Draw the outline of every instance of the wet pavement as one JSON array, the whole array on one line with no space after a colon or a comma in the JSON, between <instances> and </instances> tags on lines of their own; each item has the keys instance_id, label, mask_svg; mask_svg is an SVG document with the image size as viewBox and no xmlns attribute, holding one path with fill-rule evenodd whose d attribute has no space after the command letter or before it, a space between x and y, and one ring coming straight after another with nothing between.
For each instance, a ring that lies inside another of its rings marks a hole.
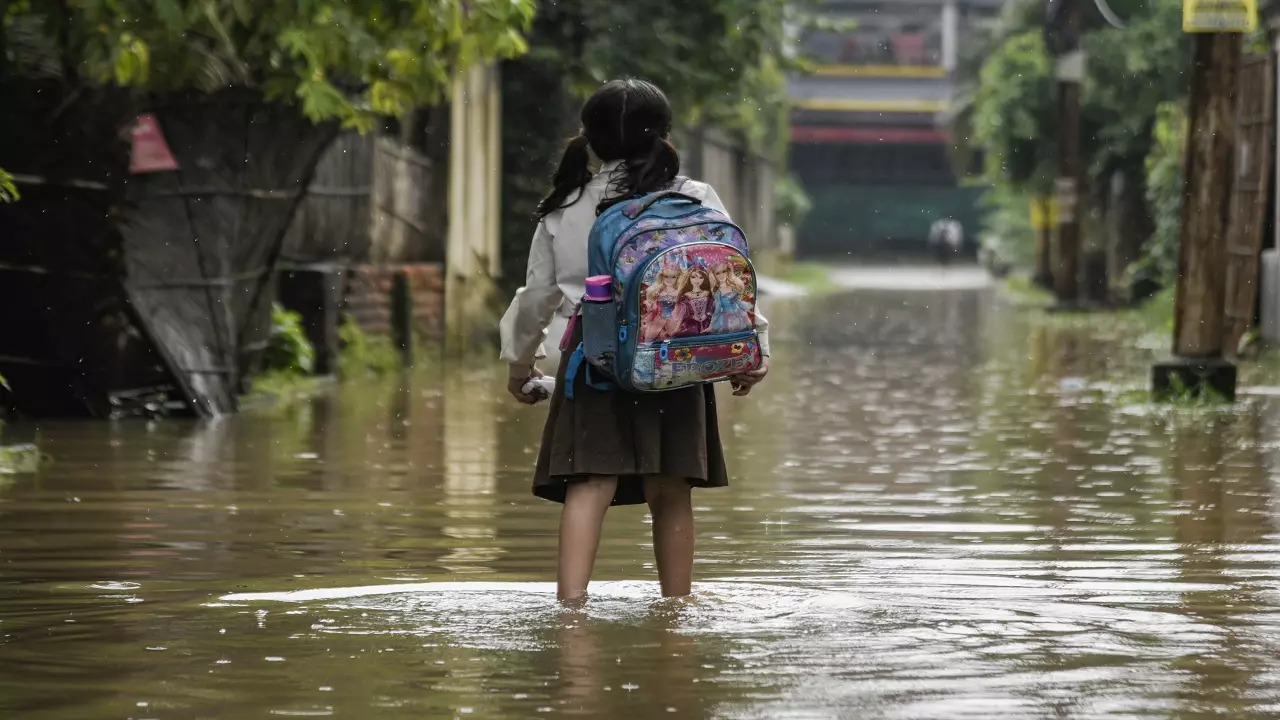
<instances>
[{"instance_id":1,"label":"wet pavement","mask_svg":"<svg viewBox=\"0 0 1280 720\"><path fill-rule=\"evenodd\" d=\"M1167 412L1121 402L1107 389L1118 378L1141 385L1148 358L1090 325L1033 322L986 287L871 289L770 307L777 331L774 374L751 399L720 398L734 485L696 494L700 544L695 598L666 602L657 595L645 514L635 507L611 511L591 601L583 612L562 610L553 601L552 573L558 508L527 493L543 410L518 407L504 397L501 367L421 375L380 386L347 386L312 402L212 423L54 423L38 428L38 444L50 457L36 474L0 477L0 716L27 719L340 717L345 718L1112 718L1273 717L1280 713L1280 564L1274 491L1278 400L1256 396L1229 413Z\"/></svg>"}]
</instances>

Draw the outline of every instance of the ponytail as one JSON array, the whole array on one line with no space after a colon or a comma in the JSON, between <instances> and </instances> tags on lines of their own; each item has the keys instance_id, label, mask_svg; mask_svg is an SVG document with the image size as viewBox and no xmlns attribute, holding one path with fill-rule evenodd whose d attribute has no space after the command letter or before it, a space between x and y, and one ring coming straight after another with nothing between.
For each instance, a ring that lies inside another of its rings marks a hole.
<instances>
[{"instance_id":1,"label":"ponytail","mask_svg":"<svg viewBox=\"0 0 1280 720\"><path fill-rule=\"evenodd\" d=\"M587 138L580 134L569 141L553 177L553 186L550 192L538 205L536 215L540 219L564 207L570 196L576 191L580 191L590 180L592 176L590 169L590 157Z\"/></svg>"},{"instance_id":2,"label":"ponytail","mask_svg":"<svg viewBox=\"0 0 1280 720\"><path fill-rule=\"evenodd\" d=\"M648 152L641 157L625 161L620 176L612 184L606 198L601 201L597 207L597 213L601 213L609 207L630 198L666 189L679 174L681 161L678 152L665 136L654 135Z\"/></svg>"}]
</instances>

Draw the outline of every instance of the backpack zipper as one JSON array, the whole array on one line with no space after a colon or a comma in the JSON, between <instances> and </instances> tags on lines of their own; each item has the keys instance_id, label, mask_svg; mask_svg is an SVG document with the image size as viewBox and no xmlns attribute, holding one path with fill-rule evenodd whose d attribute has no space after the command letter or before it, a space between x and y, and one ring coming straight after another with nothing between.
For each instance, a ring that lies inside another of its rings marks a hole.
<instances>
[{"instance_id":1,"label":"backpack zipper","mask_svg":"<svg viewBox=\"0 0 1280 720\"><path fill-rule=\"evenodd\" d=\"M661 230L672 231L705 224L715 224L728 226L736 229L746 245L746 236L740 227L731 221L727 219L707 222L692 222L672 227L663 228ZM610 267L616 268L618 259L625 244L632 239L626 236L632 227L630 226L620 234L621 240L614 245ZM738 248L731 243L716 241L707 241L715 243L727 245L744 253L749 253L749 248Z\"/></svg>"},{"instance_id":2,"label":"backpack zipper","mask_svg":"<svg viewBox=\"0 0 1280 720\"><path fill-rule=\"evenodd\" d=\"M668 339L660 341L659 356L663 363L668 361L670 347L681 347L699 345L710 345L743 341L758 336L758 331L753 328L746 330L720 334Z\"/></svg>"}]
</instances>

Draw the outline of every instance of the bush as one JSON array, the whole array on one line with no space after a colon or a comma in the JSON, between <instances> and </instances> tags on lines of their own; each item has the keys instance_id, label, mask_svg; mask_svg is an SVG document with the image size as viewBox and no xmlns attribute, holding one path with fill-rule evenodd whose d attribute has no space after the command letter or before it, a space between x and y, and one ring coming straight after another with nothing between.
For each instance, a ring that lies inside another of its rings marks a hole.
<instances>
[{"instance_id":1,"label":"bush","mask_svg":"<svg viewBox=\"0 0 1280 720\"><path fill-rule=\"evenodd\" d=\"M315 350L305 334L300 315L276 303L272 309L272 329L268 344L264 354L264 371L293 374L309 374L314 371Z\"/></svg>"},{"instance_id":2,"label":"bush","mask_svg":"<svg viewBox=\"0 0 1280 720\"><path fill-rule=\"evenodd\" d=\"M1034 262L1035 232L1031 225L1030 214L1031 194L1013 189L1009 184L1001 183L995 185L982 196L981 202L984 212L979 238L979 252L985 266L993 270L1003 271L1013 268L1030 268Z\"/></svg>"},{"instance_id":3,"label":"bush","mask_svg":"<svg viewBox=\"0 0 1280 720\"><path fill-rule=\"evenodd\" d=\"M382 376L398 370L401 365L400 354L389 339L369 336L349 316L344 319L339 335L342 346L342 350L339 362L339 374L345 379L368 375Z\"/></svg>"},{"instance_id":4,"label":"bush","mask_svg":"<svg viewBox=\"0 0 1280 720\"><path fill-rule=\"evenodd\" d=\"M1184 109L1180 103L1167 103L1159 109L1154 132L1154 143L1146 162L1147 184L1147 196L1156 229L1144 246L1142 257L1132 270L1134 283L1170 287L1176 278L1184 187L1182 161L1186 122Z\"/></svg>"},{"instance_id":5,"label":"bush","mask_svg":"<svg viewBox=\"0 0 1280 720\"><path fill-rule=\"evenodd\" d=\"M789 174L778 180L775 186L775 211L778 221L798 230L803 224L813 206L812 200L797 177L793 174Z\"/></svg>"},{"instance_id":6,"label":"bush","mask_svg":"<svg viewBox=\"0 0 1280 720\"><path fill-rule=\"evenodd\" d=\"M2 169L0 169L0 202L11 202L17 200L19 195L16 185L12 176L7 173Z\"/></svg>"}]
</instances>

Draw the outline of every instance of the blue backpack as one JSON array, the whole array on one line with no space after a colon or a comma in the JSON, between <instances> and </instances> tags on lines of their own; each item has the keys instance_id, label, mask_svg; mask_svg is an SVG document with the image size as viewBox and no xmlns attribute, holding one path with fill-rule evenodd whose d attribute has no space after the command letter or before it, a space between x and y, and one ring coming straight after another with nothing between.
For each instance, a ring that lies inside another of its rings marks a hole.
<instances>
[{"instance_id":1,"label":"blue backpack","mask_svg":"<svg viewBox=\"0 0 1280 720\"><path fill-rule=\"evenodd\" d=\"M597 218L588 237L589 275L612 277L612 301L600 302L585 297L580 309L584 337L567 366L565 396L572 398L575 375L585 367L587 385L599 390L616 389L631 392L658 392L720 381L759 368L762 361L755 325L756 277L743 231L724 214L677 190L664 190L613 205Z\"/></svg>"}]
</instances>

